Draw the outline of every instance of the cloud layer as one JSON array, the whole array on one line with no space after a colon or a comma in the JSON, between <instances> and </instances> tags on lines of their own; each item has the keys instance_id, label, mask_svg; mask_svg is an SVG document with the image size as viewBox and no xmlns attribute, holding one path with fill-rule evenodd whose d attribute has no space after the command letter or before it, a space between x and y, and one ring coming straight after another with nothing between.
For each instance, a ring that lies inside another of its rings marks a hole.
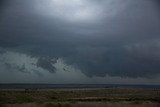
<instances>
[{"instance_id":1,"label":"cloud layer","mask_svg":"<svg viewBox=\"0 0 160 107\"><path fill-rule=\"evenodd\" d=\"M8 0L4 0L0 2L0 37L1 73L19 71L25 75L35 75L44 76L42 72L51 73L51 75L56 75L58 68L54 66L61 58L67 67L69 66L76 71L80 72L79 77L91 78L95 77L102 81L100 78L104 78L109 76L121 79L126 78L133 79L143 78L144 82L148 78L154 78L159 75L160 67L160 56L159 58L160 50L160 30L159 32L160 24L159 4L157 0L133 0L118 0L72 0L72 2L69 0L64 1L62 0L26 0L28 1L16 0L12 1ZM61 67L61 71L66 73L64 75L71 75L66 68Z\"/></svg>"}]
</instances>

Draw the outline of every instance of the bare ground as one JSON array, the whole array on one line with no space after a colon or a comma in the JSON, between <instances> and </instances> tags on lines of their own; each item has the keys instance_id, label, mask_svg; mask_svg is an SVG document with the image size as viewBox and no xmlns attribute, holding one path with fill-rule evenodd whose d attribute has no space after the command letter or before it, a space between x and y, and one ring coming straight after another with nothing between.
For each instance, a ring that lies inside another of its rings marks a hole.
<instances>
[{"instance_id":1,"label":"bare ground","mask_svg":"<svg viewBox=\"0 0 160 107\"><path fill-rule=\"evenodd\" d=\"M68 105L57 105L59 106L52 104L54 105L47 105L46 103L42 104L31 103L21 104L8 104L3 107L160 107L160 104L159 103L147 102L143 102L139 103L135 102L128 102L124 101L126 102L78 102Z\"/></svg>"}]
</instances>

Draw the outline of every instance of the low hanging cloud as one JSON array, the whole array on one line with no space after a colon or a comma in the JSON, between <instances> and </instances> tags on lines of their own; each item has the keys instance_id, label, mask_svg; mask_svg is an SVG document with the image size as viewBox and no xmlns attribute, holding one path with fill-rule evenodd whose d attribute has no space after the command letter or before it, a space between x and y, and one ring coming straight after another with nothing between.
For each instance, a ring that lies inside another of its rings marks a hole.
<instances>
[{"instance_id":1,"label":"low hanging cloud","mask_svg":"<svg viewBox=\"0 0 160 107\"><path fill-rule=\"evenodd\" d=\"M120 79L125 78L135 79L140 78L148 81L143 78L154 78L159 75L160 67L160 59L159 55L160 45L160 30L159 32L160 24L159 4L157 0L149 1L151 0L126 0L100 0L71 0L74 2L59 0L48 0L44 1L40 0L26 0L28 1L16 0L12 1L8 0L0 2L1 9L0 12L0 43L1 67L5 72L16 71L14 72L24 73L24 75L37 75L42 76L46 73L50 73L54 76L60 70L56 67L59 59L63 59L63 65L70 66L76 71L82 73L78 75L87 78L99 78L98 82L107 76L115 77ZM66 73L64 75L70 74L68 69L62 67L61 71Z\"/></svg>"},{"instance_id":2,"label":"low hanging cloud","mask_svg":"<svg viewBox=\"0 0 160 107\"><path fill-rule=\"evenodd\" d=\"M55 59L48 58L42 57L43 58L39 58L36 64L38 68L39 67L40 67L52 73L54 73L56 70L57 69L53 66L54 62L55 64L57 60Z\"/></svg>"},{"instance_id":3,"label":"low hanging cloud","mask_svg":"<svg viewBox=\"0 0 160 107\"><path fill-rule=\"evenodd\" d=\"M38 70L38 68L33 64L36 64L37 60L38 59L32 58L24 54L22 54L14 52L6 51L8 52L5 52L0 54L1 58L0 57L1 64L1 68L3 68L6 70L4 71L15 72L20 72L27 73L31 73L33 68Z\"/></svg>"},{"instance_id":4,"label":"low hanging cloud","mask_svg":"<svg viewBox=\"0 0 160 107\"><path fill-rule=\"evenodd\" d=\"M95 75L104 77L106 74L113 76L130 77L134 78L141 77L146 77L150 78L156 76L158 73L159 75L160 66L159 68L160 60L160 56L159 58L160 50L160 46L159 41L150 41L148 42L144 42L136 43L128 45L121 46L112 48L103 47L86 47L80 48L75 56L72 56L68 59L66 60L70 60L72 63L73 64L77 65L81 70L82 68L82 72L89 76L93 76Z\"/></svg>"},{"instance_id":5,"label":"low hanging cloud","mask_svg":"<svg viewBox=\"0 0 160 107\"><path fill-rule=\"evenodd\" d=\"M8 51L0 55L0 74L1 82L6 83L11 83L9 82L16 83L53 83L57 84L57 83L61 84L68 83L86 83L90 84L94 82L95 83L99 83L104 84L108 83L109 84L113 83L118 84L126 84L130 83L131 84L158 84L159 79L158 76L158 75L154 78L146 78L142 77L134 78L125 77L125 78L117 76L112 76L106 75L103 77L97 76L89 77L87 76L78 69L71 65L68 65L62 58L58 58L54 64L51 65L56 68L56 72L55 72L52 74L46 70L42 67L37 67L36 63L38 62L38 58L34 57L31 57L25 54L14 52ZM23 61L19 61L22 59L23 59Z\"/></svg>"}]
</instances>

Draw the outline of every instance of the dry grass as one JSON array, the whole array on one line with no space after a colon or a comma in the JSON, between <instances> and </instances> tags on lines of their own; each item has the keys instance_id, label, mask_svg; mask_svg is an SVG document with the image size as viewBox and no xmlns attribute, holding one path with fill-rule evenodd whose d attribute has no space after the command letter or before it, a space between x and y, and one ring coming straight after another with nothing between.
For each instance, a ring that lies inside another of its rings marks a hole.
<instances>
[{"instance_id":1,"label":"dry grass","mask_svg":"<svg viewBox=\"0 0 160 107\"><path fill-rule=\"evenodd\" d=\"M64 103L60 102L56 103L48 102L50 103L47 103L43 106L46 107L71 107L74 106L70 103L66 103L62 102Z\"/></svg>"},{"instance_id":2,"label":"dry grass","mask_svg":"<svg viewBox=\"0 0 160 107\"><path fill-rule=\"evenodd\" d=\"M138 104L136 103L128 102L124 101L122 102L78 102L71 104L69 102L69 105L64 104L66 103L61 102L57 103L53 102L49 102L44 104L39 105L41 104L30 103L26 104L12 104L5 106L8 107L160 107L160 104L159 103L147 102L142 102Z\"/></svg>"},{"instance_id":3,"label":"dry grass","mask_svg":"<svg viewBox=\"0 0 160 107\"><path fill-rule=\"evenodd\" d=\"M112 89L107 89L87 90L27 90L29 91L21 90L1 90L0 93L0 107L1 107L5 106L2 104L9 104L13 105L9 107L14 107L12 106L17 104L21 105L17 107L22 107L24 106L23 105L27 104L29 105L23 107L41 107L40 105L44 105L42 107L84 107L81 105L84 105L86 107L103 107L105 104L106 106L105 107L112 107L111 104L115 105L115 107L119 104L124 105L124 107L126 103L123 102L125 102L132 107L131 105L143 105L140 107L144 107L146 106L142 106L147 102L152 102L151 105L158 104L160 103L160 90L150 89L120 89L116 88ZM90 105L90 104L94 102L97 102L94 104L98 106ZM39 104L38 106L36 105L35 104ZM154 106L156 107L158 105Z\"/></svg>"}]
</instances>

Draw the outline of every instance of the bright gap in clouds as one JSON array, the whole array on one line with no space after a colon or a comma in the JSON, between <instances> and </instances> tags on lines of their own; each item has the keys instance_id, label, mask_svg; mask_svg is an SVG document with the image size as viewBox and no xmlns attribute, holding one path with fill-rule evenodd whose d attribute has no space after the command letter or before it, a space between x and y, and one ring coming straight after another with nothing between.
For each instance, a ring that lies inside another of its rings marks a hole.
<instances>
[{"instance_id":1,"label":"bright gap in clouds","mask_svg":"<svg viewBox=\"0 0 160 107\"><path fill-rule=\"evenodd\" d=\"M40 10L42 14L46 16L58 18L63 19L70 21L88 21L96 18L96 13L95 13L96 11L93 5L89 5L86 0L48 0L44 1L38 2L38 10Z\"/></svg>"},{"instance_id":2,"label":"bright gap in clouds","mask_svg":"<svg viewBox=\"0 0 160 107\"><path fill-rule=\"evenodd\" d=\"M72 22L95 22L102 19L107 17L107 18L115 16L117 13L121 11L125 8L127 3L123 3L122 1L117 3L117 2L110 0L102 1L104 2L99 1L93 2L95 1L85 0L44 0L37 0L36 6L40 14L41 14L48 17L56 18Z\"/></svg>"}]
</instances>

